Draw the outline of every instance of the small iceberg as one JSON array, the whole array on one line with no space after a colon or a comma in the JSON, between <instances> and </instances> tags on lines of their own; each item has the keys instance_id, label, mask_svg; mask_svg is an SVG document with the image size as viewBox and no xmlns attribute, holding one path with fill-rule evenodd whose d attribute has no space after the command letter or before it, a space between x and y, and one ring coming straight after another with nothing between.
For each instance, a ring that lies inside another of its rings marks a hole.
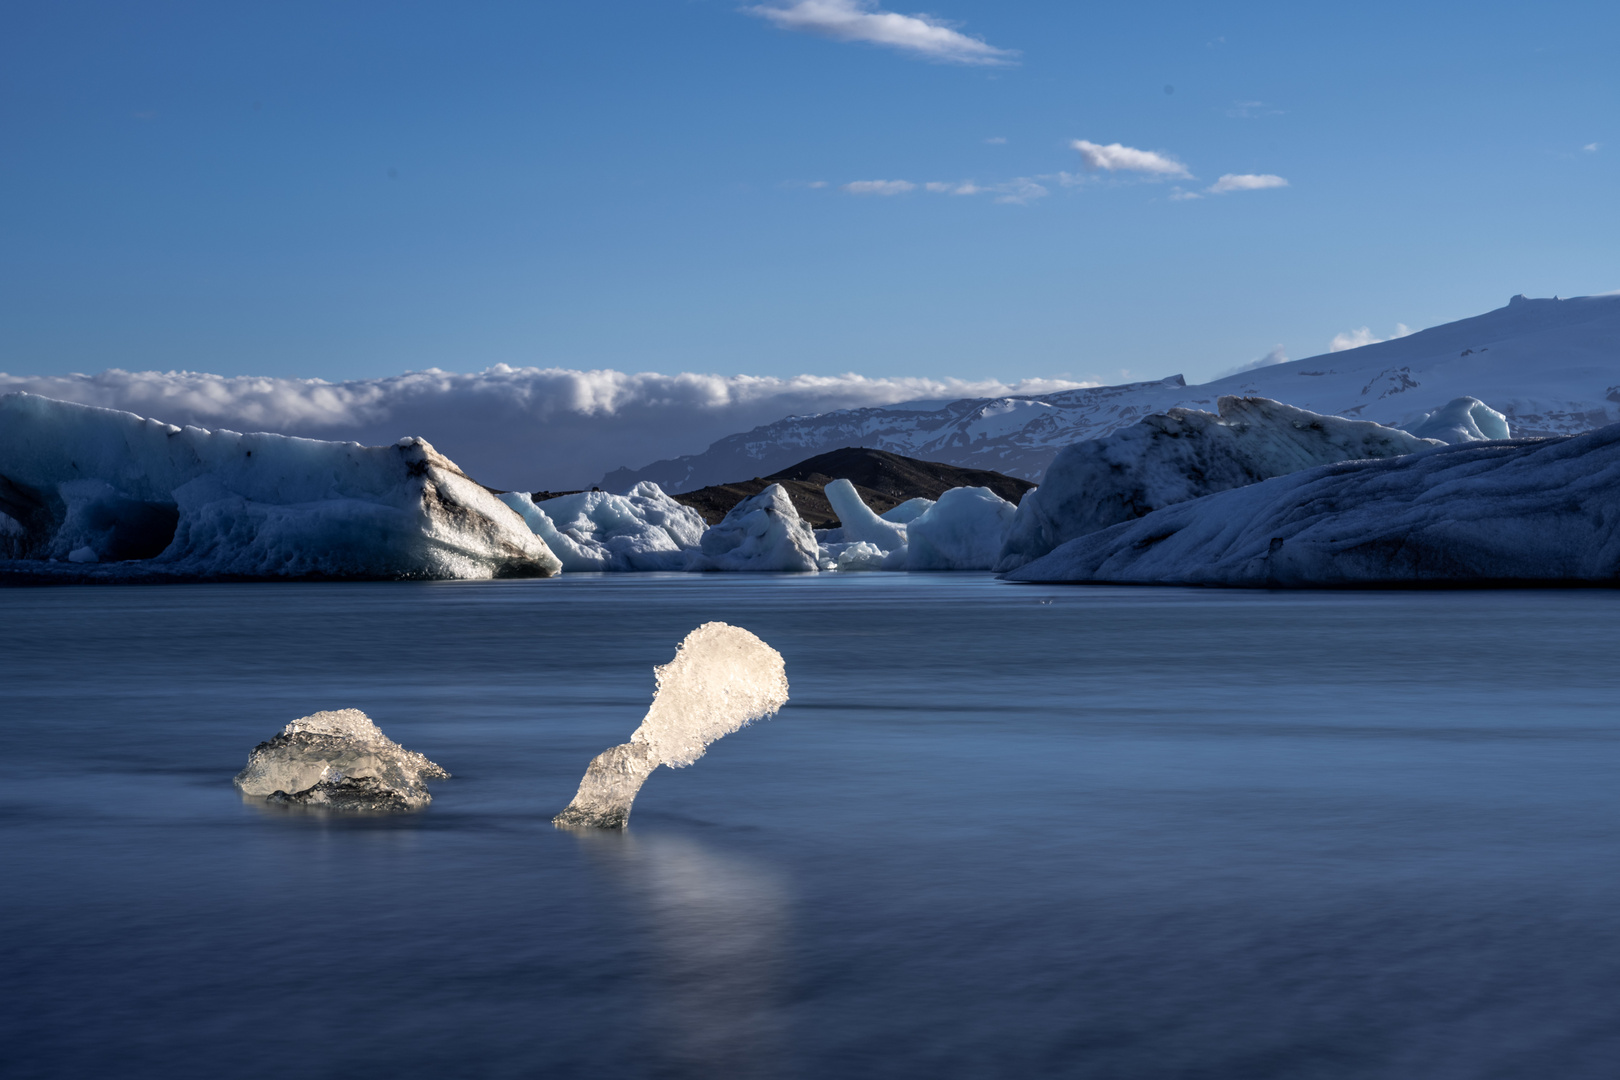
<instances>
[{"instance_id":1,"label":"small iceberg","mask_svg":"<svg viewBox=\"0 0 1620 1080\"><path fill-rule=\"evenodd\" d=\"M246 767L233 780L243 795L261 798L271 803L349 811L405 811L421 809L432 800L424 781L450 778L448 772L419 753L409 751L386 737L364 712L355 709L319 712L290 722L277 736L253 748Z\"/></svg>"},{"instance_id":2,"label":"small iceberg","mask_svg":"<svg viewBox=\"0 0 1620 1080\"><path fill-rule=\"evenodd\" d=\"M661 764L676 768L688 766L703 756L710 743L750 723L773 715L789 700L784 658L753 633L718 621L695 628L681 643L673 661L655 669L656 692L647 714L628 742L605 751L591 761L572 802L552 820L555 825L621 829L628 821L633 801L647 777Z\"/></svg>"}]
</instances>

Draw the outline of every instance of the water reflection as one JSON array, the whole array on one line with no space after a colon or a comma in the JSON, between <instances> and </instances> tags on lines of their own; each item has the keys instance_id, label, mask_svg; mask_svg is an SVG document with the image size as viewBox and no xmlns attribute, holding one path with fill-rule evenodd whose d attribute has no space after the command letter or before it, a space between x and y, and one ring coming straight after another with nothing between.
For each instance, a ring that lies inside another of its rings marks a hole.
<instances>
[{"instance_id":1,"label":"water reflection","mask_svg":"<svg viewBox=\"0 0 1620 1080\"><path fill-rule=\"evenodd\" d=\"M594 861L614 876L632 899L647 932L646 981L648 1045L678 1075L737 1078L776 1077L788 1075L785 1002L789 891L781 874L766 864L714 848L689 836L636 834L594 829L575 833Z\"/></svg>"}]
</instances>

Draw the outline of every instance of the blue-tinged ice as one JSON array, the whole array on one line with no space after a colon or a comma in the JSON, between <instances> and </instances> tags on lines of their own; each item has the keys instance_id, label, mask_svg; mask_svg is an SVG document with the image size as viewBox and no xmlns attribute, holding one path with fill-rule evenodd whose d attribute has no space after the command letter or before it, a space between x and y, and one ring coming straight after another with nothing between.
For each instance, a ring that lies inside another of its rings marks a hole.
<instances>
[{"instance_id":1,"label":"blue-tinged ice","mask_svg":"<svg viewBox=\"0 0 1620 1080\"><path fill-rule=\"evenodd\" d=\"M683 571L698 549L706 524L696 511L672 499L656 483L645 481L637 484L624 496L594 490L555 498L537 504L524 493L512 492L501 496L561 560L564 571Z\"/></svg>"},{"instance_id":2,"label":"blue-tinged ice","mask_svg":"<svg viewBox=\"0 0 1620 1080\"><path fill-rule=\"evenodd\" d=\"M142 562L141 570L180 576L423 578L477 578L554 575L561 564L515 514L422 439L408 438L384 447L168 425L131 414L22 394L0 396L0 509L21 525L22 537L6 532L7 553L17 558L85 563ZM120 569L95 567L103 577Z\"/></svg>"},{"instance_id":3,"label":"blue-tinged ice","mask_svg":"<svg viewBox=\"0 0 1620 1080\"><path fill-rule=\"evenodd\" d=\"M1263 398L1225 396L1218 399L1218 414L1177 407L1101 438L1074 443L1060 451L1048 469L1039 488L1023 496L1005 545L993 565L999 572L1015 569L1068 541L1190 499L1333 462L1404 455L1441 443L1371 422L1326 416Z\"/></svg>"},{"instance_id":4,"label":"blue-tinged ice","mask_svg":"<svg viewBox=\"0 0 1620 1080\"><path fill-rule=\"evenodd\" d=\"M1462 397L1453 400L1441 408L1429 413L1408 429L1412 434L1419 437L1438 440L1448 444L1457 444L1472 441L1503 440L1511 437L1507 417L1478 399L1471 397Z\"/></svg>"},{"instance_id":5,"label":"blue-tinged ice","mask_svg":"<svg viewBox=\"0 0 1620 1080\"><path fill-rule=\"evenodd\" d=\"M779 484L772 484L758 494L739 502L721 522L702 533L698 550L689 564L689 569L755 572L817 572L820 564L820 551L814 531L799 515L785 489Z\"/></svg>"},{"instance_id":6,"label":"blue-tinged ice","mask_svg":"<svg viewBox=\"0 0 1620 1080\"><path fill-rule=\"evenodd\" d=\"M1463 583L1572 583L1620 586L1620 424L1581 435L1546 439L1461 444L1384 460L1349 460L1190 500L1073 540L1005 576L1012 580L1286 587Z\"/></svg>"},{"instance_id":7,"label":"blue-tinged ice","mask_svg":"<svg viewBox=\"0 0 1620 1080\"><path fill-rule=\"evenodd\" d=\"M957 487L944 492L934 506L908 524L907 569L914 571L986 570L993 566L1015 515L1016 507L985 487Z\"/></svg>"}]
</instances>

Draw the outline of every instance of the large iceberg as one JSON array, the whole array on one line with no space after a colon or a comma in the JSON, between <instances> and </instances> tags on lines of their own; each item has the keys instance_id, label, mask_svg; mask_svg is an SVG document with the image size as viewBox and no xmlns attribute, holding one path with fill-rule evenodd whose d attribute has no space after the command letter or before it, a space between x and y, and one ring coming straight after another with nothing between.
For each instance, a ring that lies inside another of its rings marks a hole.
<instances>
[{"instance_id":1,"label":"large iceberg","mask_svg":"<svg viewBox=\"0 0 1620 1080\"><path fill-rule=\"evenodd\" d=\"M178 427L130 414L22 394L0 396L0 510L19 524L1 531L13 558L89 563L146 560L144 570L184 577L486 578L555 575L561 564L523 520L421 438L407 438L385 447Z\"/></svg>"},{"instance_id":2,"label":"large iceberg","mask_svg":"<svg viewBox=\"0 0 1620 1080\"><path fill-rule=\"evenodd\" d=\"M564 571L685 571L705 532L705 522L696 511L672 499L651 481L642 481L623 496L594 490L558 497L536 504L528 495L515 491L499 497L516 511L561 561Z\"/></svg>"},{"instance_id":3,"label":"large iceberg","mask_svg":"<svg viewBox=\"0 0 1620 1080\"><path fill-rule=\"evenodd\" d=\"M820 568L820 552L814 529L799 516L782 484L772 484L756 495L739 502L722 521L704 532L700 540L700 549L688 566L694 570L814 572Z\"/></svg>"},{"instance_id":4,"label":"large iceberg","mask_svg":"<svg viewBox=\"0 0 1620 1080\"><path fill-rule=\"evenodd\" d=\"M277 736L256 746L233 784L245 795L276 803L337 810L388 811L420 809L432 800L424 781L450 778L448 772L419 753L409 751L390 739L360 710L347 709L319 712L290 722Z\"/></svg>"},{"instance_id":5,"label":"large iceberg","mask_svg":"<svg viewBox=\"0 0 1620 1080\"><path fill-rule=\"evenodd\" d=\"M1269 587L1365 586L1431 584L1572 583L1620 586L1620 424L1581 435L1546 439L1461 444L1386 460L1352 461L1316 468L1171 506L1137 520L1075 539L1005 576L1014 581L1143 583Z\"/></svg>"},{"instance_id":6,"label":"large iceberg","mask_svg":"<svg viewBox=\"0 0 1620 1080\"><path fill-rule=\"evenodd\" d=\"M950 489L942 494L935 504L906 526L908 539L906 568L913 571L988 570L993 566L1016 514L1016 507L987 488L970 486ZM1024 496L1026 500L1035 493L1036 488Z\"/></svg>"},{"instance_id":7,"label":"large iceberg","mask_svg":"<svg viewBox=\"0 0 1620 1080\"><path fill-rule=\"evenodd\" d=\"M784 658L753 633L718 621L699 626L680 643L673 661L655 669L656 691L648 712L628 742L604 751L591 761L572 802L553 819L556 825L616 828L627 824L633 801L647 777L661 764L674 768L687 767L703 756L709 744L753 721L773 715L789 700Z\"/></svg>"},{"instance_id":8,"label":"large iceberg","mask_svg":"<svg viewBox=\"0 0 1620 1080\"><path fill-rule=\"evenodd\" d=\"M1321 415L1264 398L1224 396L1217 401L1218 414L1178 407L1102 438L1075 443L1058 452L1039 488L1023 497L1005 544L994 564L997 571L1009 571L1048 553L1062 543L1187 500L1338 461L1399 456L1439 443L1375 423Z\"/></svg>"}]
</instances>

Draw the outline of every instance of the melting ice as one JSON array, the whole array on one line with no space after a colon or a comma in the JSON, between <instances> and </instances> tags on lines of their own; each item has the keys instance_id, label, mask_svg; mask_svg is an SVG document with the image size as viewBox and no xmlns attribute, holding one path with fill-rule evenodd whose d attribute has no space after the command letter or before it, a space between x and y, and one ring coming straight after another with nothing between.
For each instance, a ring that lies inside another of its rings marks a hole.
<instances>
[{"instance_id":1,"label":"melting ice","mask_svg":"<svg viewBox=\"0 0 1620 1080\"><path fill-rule=\"evenodd\" d=\"M673 661L655 669L656 691L647 715L627 743L608 749L591 761L572 802L553 819L557 825L617 828L627 824L633 802L647 776L661 764L680 769L695 762L712 742L748 724L776 713L789 700L784 658L753 633L718 621L695 628L681 643Z\"/></svg>"},{"instance_id":2,"label":"melting ice","mask_svg":"<svg viewBox=\"0 0 1620 1080\"><path fill-rule=\"evenodd\" d=\"M278 803L342 810L392 811L420 809L432 800L424 781L448 779L448 772L419 753L409 751L386 737L364 712L355 709L319 712L290 722L277 736L253 748L246 766L233 780L242 793Z\"/></svg>"}]
</instances>

